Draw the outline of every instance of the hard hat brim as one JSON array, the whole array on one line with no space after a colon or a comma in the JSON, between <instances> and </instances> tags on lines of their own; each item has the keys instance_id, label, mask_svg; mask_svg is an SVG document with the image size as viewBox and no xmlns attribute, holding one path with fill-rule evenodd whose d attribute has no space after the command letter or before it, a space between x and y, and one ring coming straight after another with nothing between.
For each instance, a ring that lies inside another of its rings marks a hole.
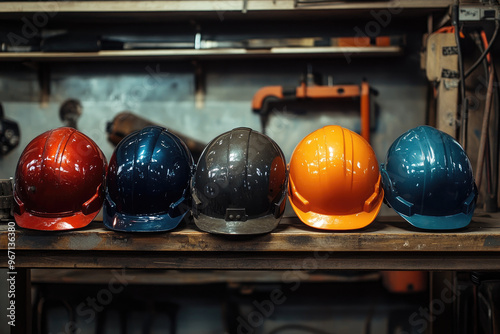
<instances>
[{"instance_id":1,"label":"hard hat brim","mask_svg":"<svg viewBox=\"0 0 500 334\"><path fill-rule=\"evenodd\" d=\"M472 218L474 210L472 210L467 214L463 213L459 213L454 215L442 216L427 216L416 214L411 215L413 216L407 216L396 211L399 215L412 225L416 227L421 229L434 230L446 230L459 229L468 226Z\"/></svg>"},{"instance_id":2,"label":"hard hat brim","mask_svg":"<svg viewBox=\"0 0 500 334\"><path fill-rule=\"evenodd\" d=\"M277 227L281 218L275 218L272 214L257 218L254 218L249 221L227 221L223 219L215 218L203 214L199 214L197 217L193 216L196 226L203 231L215 234L236 235L252 235L269 233Z\"/></svg>"},{"instance_id":3,"label":"hard hat brim","mask_svg":"<svg viewBox=\"0 0 500 334\"><path fill-rule=\"evenodd\" d=\"M20 214L14 212L14 217L17 225L23 228L31 229L35 230L56 231L78 229L86 226L96 217L100 210L100 206L99 209L86 215L81 212L77 212L70 216L60 217L43 217L32 214L26 211Z\"/></svg>"},{"instance_id":4,"label":"hard hat brim","mask_svg":"<svg viewBox=\"0 0 500 334\"><path fill-rule=\"evenodd\" d=\"M118 212L105 200L103 208L103 222L106 227L112 230L126 232L162 232L171 230L176 228L188 212L187 211L177 216L172 217L167 213L155 215L130 215Z\"/></svg>"},{"instance_id":5,"label":"hard hat brim","mask_svg":"<svg viewBox=\"0 0 500 334\"><path fill-rule=\"evenodd\" d=\"M294 204L291 198L289 198L294 211L302 222L311 227L319 229L332 230L352 230L364 228L374 221L380 210L383 200L383 196L381 196L378 203L374 205L373 209L369 212L363 211L359 213L346 215L326 215L317 213L310 211L306 212L301 210L296 206Z\"/></svg>"}]
</instances>

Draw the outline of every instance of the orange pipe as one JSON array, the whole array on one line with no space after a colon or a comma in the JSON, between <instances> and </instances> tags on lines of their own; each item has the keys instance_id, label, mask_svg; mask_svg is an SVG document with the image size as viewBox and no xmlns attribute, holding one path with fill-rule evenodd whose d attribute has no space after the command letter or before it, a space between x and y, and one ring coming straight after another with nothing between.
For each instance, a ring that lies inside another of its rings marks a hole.
<instances>
[{"instance_id":1,"label":"orange pipe","mask_svg":"<svg viewBox=\"0 0 500 334\"><path fill-rule=\"evenodd\" d=\"M345 85L323 86L307 86L304 84L296 88L296 98L329 98L356 97L360 96L360 90L358 86L352 85Z\"/></svg>"},{"instance_id":2,"label":"orange pipe","mask_svg":"<svg viewBox=\"0 0 500 334\"><path fill-rule=\"evenodd\" d=\"M282 86L267 86L258 90L255 94L252 101L252 109L254 110L258 110L262 109L262 105L265 98L270 96L274 96L280 99L284 98L283 97L283 91Z\"/></svg>"},{"instance_id":3,"label":"orange pipe","mask_svg":"<svg viewBox=\"0 0 500 334\"><path fill-rule=\"evenodd\" d=\"M483 42L485 50L487 48L488 48L489 43L488 42L485 31L483 29L480 34L481 38ZM489 65L491 62L491 57L489 51L486 57Z\"/></svg>"},{"instance_id":4,"label":"orange pipe","mask_svg":"<svg viewBox=\"0 0 500 334\"><path fill-rule=\"evenodd\" d=\"M305 98L317 99L320 98L347 98L360 97L361 136L370 144L370 90L368 82L363 81L360 87L356 85L313 86L307 86L304 82L295 89L295 97L300 99ZM279 99L285 98L283 97L283 86L266 86L257 91L252 100L252 109L255 111L261 110L263 106L263 102L266 97L274 96Z\"/></svg>"}]
</instances>

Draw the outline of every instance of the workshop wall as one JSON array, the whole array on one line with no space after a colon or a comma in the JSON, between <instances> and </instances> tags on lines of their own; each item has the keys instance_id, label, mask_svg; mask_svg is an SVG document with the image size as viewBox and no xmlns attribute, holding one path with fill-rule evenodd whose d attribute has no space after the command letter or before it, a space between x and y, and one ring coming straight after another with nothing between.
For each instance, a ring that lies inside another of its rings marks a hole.
<instances>
[{"instance_id":1,"label":"workshop wall","mask_svg":"<svg viewBox=\"0 0 500 334\"><path fill-rule=\"evenodd\" d=\"M0 165L0 176L4 178L13 176L18 158L26 145L37 135L47 130L63 125L59 118L59 107L67 98L76 98L82 102L83 114L78 123L78 128L97 142L107 157L111 156L114 147L106 139L106 124L119 112L128 110L193 138L206 142L223 132L239 126L245 126L261 131L259 116L251 112L251 101L254 94L260 87L271 85L297 85L304 70L306 62L275 60L259 61L239 60L235 61L214 61L206 65L206 97L203 109L196 109L194 94L194 74L188 63L142 63L112 64L105 63L61 64L53 67L50 102L45 106L37 102L40 95L36 73L20 64L2 64L3 75L0 79L0 99L3 103L6 117L19 123L21 131L21 144L8 155L2 158ZM394 58L388 70L386 61L355 59L347 67L345 59L322 60L313 63L315 71L332 75L335 84L343 83L358 84L364 77L380 93L376 100L379 109L372 133L372 144L380 161L384 158L387 148L398 135L410 128L425 122L425 107L426 83L418 68L417 59L405 58ZM282 148L288 160L296 144L305 136L323 125L338 124L360 132L359 110L336 110L333 104L330 109L298 115L287 111L286 106L271 114L267 132Z\"/></svg>"}]
</instances>

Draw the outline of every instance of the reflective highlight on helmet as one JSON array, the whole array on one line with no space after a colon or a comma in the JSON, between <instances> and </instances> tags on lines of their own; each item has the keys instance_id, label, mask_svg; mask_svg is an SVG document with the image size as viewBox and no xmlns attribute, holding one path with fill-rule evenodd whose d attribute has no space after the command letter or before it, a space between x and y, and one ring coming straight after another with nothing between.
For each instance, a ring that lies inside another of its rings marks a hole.
<instances>
[{"instance_id":1,"label":"reflective highlight on helmet","mask_svg":"<svg viewBox=\"0 0 500 334\"><path fill-rule=\"evenodd\" d=\"M88 137L82 133L72 128L63 127L48 131L36 137L27 145L18 162L15 178L14 197L14 216L18 225L22 227L39 230L64 230L84 227L89 224L100 211L103 200L103 183L105 178L107 165L105 157L97 145Z\"/></svg>"},{"instance_id":2,"label":"reflective highlight on helmet","mask_svg":"<svg viewBox=\"0 0 500 334\"><path fill-rule=\"evenodd\" d=\"M237 128L222 134L209 143L200 157L192 183L193 204L192 208L195 223L202 230L213 233L226 234L257 234L270 232L277 226L284 212L286 201L286 162L283 153L279 147L271 138L247 128Z\"/></svg>"},{"instance_id":3,"label":"reflective highlight on helmet","mask_svg":"<svg viewBox=\"0 0 500 334\"><path fill-rule=\"evenodd\" d=\"M295 212L304 223L314 228L335 230L356 229L364 227L371 223L379 212L383 197L383 191L380 185L380 176L377 159L370 145L359 135L347 129L337 126L327 126L313 132L304 138L296 147L291 158L289 170L289 198Z\"/></svg>"},{"instance_id":4,"label":"reflective highlight on helmet","mask_svg":"<svg viewBox=\"0 0 500 334\"><path fill-rule=\"evenodd\" d=\"M471 164L465 152L457 141L447 134L429 126L420 126L406 132L396 139L389 149L387 154L385 163L381 165L386 202L400 215L414 226L425 229L455 229L467 226L471 220L475 207L477 196L477 191L474 181Z\"/></svg>"},{"instance_id":5,"label":"reflective highlight on helmet","mask_svg":"<svg viewBox=\"0 0 500 334\"><path fill-rule=\"evenodd\" d=\"M189 199L189 182L192 174L193 160L190 152L182 140L165 129L157 126L151 126L131 134L122 140L115 149L110 161L106 185L106 195L103 218L105 226L113 230L137 232L146 231L166 231L177 227L180 222L189 210L187 203Z\"/></svg>"}]
</instances>

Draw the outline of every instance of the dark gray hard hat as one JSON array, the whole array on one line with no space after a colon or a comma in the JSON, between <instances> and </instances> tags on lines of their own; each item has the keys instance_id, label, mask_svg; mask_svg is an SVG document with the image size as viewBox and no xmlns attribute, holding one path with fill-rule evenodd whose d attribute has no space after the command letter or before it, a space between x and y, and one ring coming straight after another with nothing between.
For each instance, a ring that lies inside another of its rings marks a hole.
<instances>
[{"instance_id":1,"label":"dark gray hard hat","mask_svg":"<svg viewBox=\"0 0 500 334\"><path fill-rule=\"evenodd\" d=\"M277 144L270 138L260 133L247 128L236 128L217 137L208 144L200 158L192 181L193 213L195 224L202 230L213 233L224 234L258 234L270 232L277 226L283 214L286 201L287 172L284 154Z\"/></svg>"}]
</instances>

